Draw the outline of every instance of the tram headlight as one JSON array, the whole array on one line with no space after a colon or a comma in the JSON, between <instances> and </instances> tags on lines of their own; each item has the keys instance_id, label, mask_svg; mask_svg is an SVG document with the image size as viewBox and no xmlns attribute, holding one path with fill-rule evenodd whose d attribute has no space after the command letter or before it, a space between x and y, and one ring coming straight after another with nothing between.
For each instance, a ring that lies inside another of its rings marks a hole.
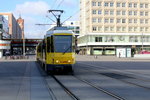
<instances>
[{"instance_id":1,"label":"tram headlight","mask_svg":"<svg viewBox=\"0 0 150 100\"><path fill-rule=\"evenodd\" d=\"M59 63L59 60L56 60L56 63Z\"/></svg>"},{"instance_id":2,"label":"tram headlight","mask_svg":"<svg viewBox=\"0 0 150 100\"><path fill-rule=\"evenodd\" d=\"M72 62L70 61L72 60L68 60L68 63Z\"/></svg>"}]
</instances>

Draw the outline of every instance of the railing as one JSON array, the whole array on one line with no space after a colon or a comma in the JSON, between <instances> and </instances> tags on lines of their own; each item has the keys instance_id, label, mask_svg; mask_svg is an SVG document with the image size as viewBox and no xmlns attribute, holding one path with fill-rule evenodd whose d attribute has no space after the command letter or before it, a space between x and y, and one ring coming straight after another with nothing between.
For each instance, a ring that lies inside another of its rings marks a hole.
<instances>
[{"instance_id":1,"label":"railing","mask_svg":"<svg viewBox=\"0 0 150 100\"><path fill-rule=\"evenodd\" d=\"M13 59L11 60L19 59L17 60L22 59L29 59L29 56L17 55L12 55L10 56L5 56L5 59Z\"/></svg>"}]
</instances>

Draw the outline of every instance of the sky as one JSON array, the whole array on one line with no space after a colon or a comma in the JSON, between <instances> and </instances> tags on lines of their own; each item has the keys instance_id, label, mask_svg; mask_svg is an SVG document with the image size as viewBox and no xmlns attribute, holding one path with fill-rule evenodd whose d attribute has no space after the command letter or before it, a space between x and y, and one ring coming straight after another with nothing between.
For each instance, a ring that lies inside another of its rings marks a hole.
<instances>
[{"instance_id":1,"label":"sky","mask_svg":"<svg viewBox=\"0 0 150 100\"><path fill-rule=\"evenodd\" d=\"M47 12L47 11L51 9L64 10L64 13L62 14L61 21L62 22L69 18L71 15L72 17L68 20L73 21L79 20L79 0L2 0L0 3L0 12L9 12L13 13L16 19L21 15L25 22L25 37L28 38L43 38L46 33L46 31L51 27L48 25L41 25L43 26L35 25L36 24L54 24L54 23L51 19L55 20L55 16L54 18L53 15ZM47 16L49 17L46 17Z\"/></svg>"}]
</instances>

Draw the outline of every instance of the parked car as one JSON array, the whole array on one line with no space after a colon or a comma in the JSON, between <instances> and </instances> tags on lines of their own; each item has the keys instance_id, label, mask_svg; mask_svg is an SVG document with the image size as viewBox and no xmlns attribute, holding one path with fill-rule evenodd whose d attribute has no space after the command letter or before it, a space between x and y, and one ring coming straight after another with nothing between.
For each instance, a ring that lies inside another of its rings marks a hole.
<instances>
[{"instance_id":1,"label":"parked car","mask_svg":"<svg viewBox=\"0 0 150 100\"><path fill-rule=\"evenodd\" d=\"M150 54L150 51L149 51L144 50L139 53L141 54Z\"/></svg>"}]
</instances>

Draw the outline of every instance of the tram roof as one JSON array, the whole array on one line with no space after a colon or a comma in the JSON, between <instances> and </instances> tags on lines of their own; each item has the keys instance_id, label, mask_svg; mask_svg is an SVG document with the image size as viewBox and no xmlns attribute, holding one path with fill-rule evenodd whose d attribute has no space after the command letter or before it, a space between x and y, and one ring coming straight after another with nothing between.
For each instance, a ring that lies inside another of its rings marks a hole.
<instances>
[{"instance_id":1,"label":"tram roof","mask_svg":"<svg viewBox=\"0 0 150 100\"><path fill-rule=\"evenodd\" d=\"M69 31L67 27L53 27L53 28L47 31L46 36L53 35L51 34L58 33L68 33L73 34L73 33L70 29Z\"/></svg>"},{"instance_id":2,"label":"tram roof","mask_svg":"<svg viewBox=\"0 0 150 100\"><path fill-rule=\"evenodd\" d=\"M56 26L52 28L48 31L60 30L68 30L68 28L63 26L62 27L58 27Z\"/></svg>"}]
</instances>

